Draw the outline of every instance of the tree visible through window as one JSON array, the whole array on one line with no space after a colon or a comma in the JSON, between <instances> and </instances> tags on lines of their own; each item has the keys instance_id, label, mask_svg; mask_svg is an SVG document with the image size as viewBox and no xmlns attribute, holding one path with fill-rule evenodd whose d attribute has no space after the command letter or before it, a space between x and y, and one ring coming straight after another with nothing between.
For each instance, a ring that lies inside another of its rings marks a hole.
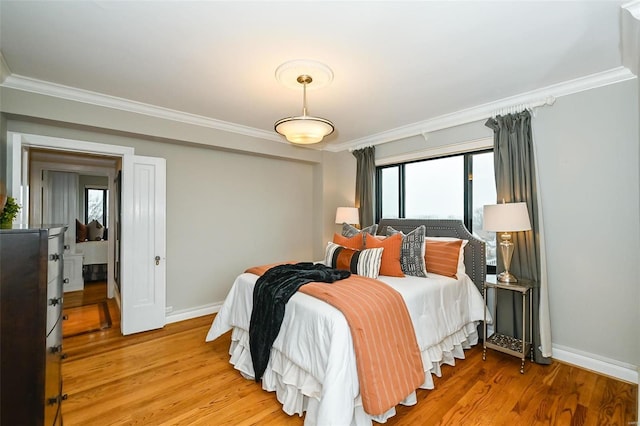
<instances>
[{"instance_id":1,"label":"tree visible through window","mask_svg":"<svg viewBox=\"0 0 640 426\"><path fill-rule=\"evenodd\" d=\"M496 203L495 180L493 166L493 151L482 151L378 167L376 177L377 198L376 219L389 218L461 219L467 228L477 237L486 242L488 271L495 272L496 258L496 242L495 233L483 231L483 205Z\"/></svg>"},{"instance_id":2,"label":"tree visible through window","mask_svg":"<svg viewBox=\"0 0 640 426\"><path fill-rule=\"evenodd\" d=\"M85 223L89 223L93 220L100 222L103 226L107 227L108 215L108 189L89 188L85 188Z\"/></svg>"}]
</instances>

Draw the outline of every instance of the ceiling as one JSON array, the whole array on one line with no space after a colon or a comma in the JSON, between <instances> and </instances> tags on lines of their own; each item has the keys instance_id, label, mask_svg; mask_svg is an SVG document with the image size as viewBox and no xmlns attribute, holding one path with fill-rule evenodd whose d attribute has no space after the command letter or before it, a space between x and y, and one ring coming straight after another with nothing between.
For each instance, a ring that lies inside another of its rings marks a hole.
<instances>
[{"instance_id":1,"label":"ceiling","mask_svg":"<svg viewBox=\"0 0 640 426\"><path fill-rule=\"evenodd\" d=\"M332 120L337 130L321 145L346 147L364 143L386 134L402 135L402 129L418 129L421 124L453 113L621 67L621 1L486 2L404 1L350 2L310 1L283 2L197 1L0 1L0 50L11 74L2 85L9 86L37 82L41 88L50 83L129 100L118 105L148 105L202 119L209 125L283 141L273 130L273 123L283 117L301 114L302 90L285 87L275 79L275 69L287 60L308 59L324 63L332 69L335 77L329 86L308 92L308 113Z\"/></svg>"}]
</instances>

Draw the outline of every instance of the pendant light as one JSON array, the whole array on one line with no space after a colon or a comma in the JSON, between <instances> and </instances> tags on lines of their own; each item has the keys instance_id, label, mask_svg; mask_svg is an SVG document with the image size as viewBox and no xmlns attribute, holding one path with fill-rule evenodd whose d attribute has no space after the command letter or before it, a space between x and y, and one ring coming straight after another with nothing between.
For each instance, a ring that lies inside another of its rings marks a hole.
<instances>
[{"instance_id":1,"label":"pendant light","mask_svg":"<svg viewBox=\"0 0 640 426\"><path fill-rule=\"evenodd\" d=\"M277 121L274 126L276 132L286 137L289 142L296 144L314 144L322 141L324 137L331 134L335 129L333 123L326 119L307 115L306 94L307 85L313 81L311 75L303 74L297 77L296 81L303 86L303 107L301 116L288 117Z\"/></svg>"}]
</instances>

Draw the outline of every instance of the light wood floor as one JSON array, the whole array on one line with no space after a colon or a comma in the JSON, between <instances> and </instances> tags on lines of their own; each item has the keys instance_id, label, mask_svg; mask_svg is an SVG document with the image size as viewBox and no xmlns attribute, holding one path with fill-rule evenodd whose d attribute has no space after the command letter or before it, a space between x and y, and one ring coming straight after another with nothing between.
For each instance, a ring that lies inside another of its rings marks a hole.
<instances>
[{"instance_id":1,"label":"light wood floor","mask_svg":"<svg viewBox=\"0 0 640 426\"><path fill-rule=\"evenodd\" d=\"M167 325L164 329L122 337L119 331L119 316L114 302L110 301L114 322L112 329L63 339L64 349L68 356L63 363L64 392L69 396L62 406L65 426L83 425L302 425L303 418L285 415L273 393L264 392L256 382L244 379L228 362L229 332L211 344L203 341L214 315ZM418 390L418 405L411 407L399 407L397 415L388 421L387 425L628 425L637 421L637 386L612 379L558 362L548 366L527 363L525 375L519 373L519 359L491 351L483 363L480 345L466 352L467 359L458 361L455 368L443 366L443 377L435 378L436 390Z\"/></svg>"}]
</instances>

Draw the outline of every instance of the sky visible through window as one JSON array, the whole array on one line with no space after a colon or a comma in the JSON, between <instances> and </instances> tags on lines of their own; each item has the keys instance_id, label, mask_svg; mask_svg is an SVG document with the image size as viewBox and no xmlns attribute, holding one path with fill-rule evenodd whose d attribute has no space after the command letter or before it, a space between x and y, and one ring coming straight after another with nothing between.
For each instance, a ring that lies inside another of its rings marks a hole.
<instances>
[{"instance_id":1,"label":"sky visible through window","mask_svg":"<svg viewBox=\"0 0 640 426\"><path fill-rule=\"evenodd\" d=\"M465 155L449 157L405 164L405 218L436 219L455 219L464 220L464 204L465 200L464 189L467 177L464 172ZM496 265L495 250L496 244L495 233L483 231L483 205L496 203L496 194L493 161L493 152L472 154L473 187L472 194L472 233L487 243L487 261L489 265ZM381 169L382 199L382 218L399 218L399 166Z\"/></svg>"},{"instance_id":2,"label":"sky visible through window","mask_svg":"<svg viewBox=\"0 0 640 426\"><path fill-rule=\"evenodd\" d=\"M106 194L109 192L103 189L87 189L87 223L95 220L99 222L104 226L106 225L107 216L108 208L106 204L107 200Z\"/></svg>"}]
</instances>

